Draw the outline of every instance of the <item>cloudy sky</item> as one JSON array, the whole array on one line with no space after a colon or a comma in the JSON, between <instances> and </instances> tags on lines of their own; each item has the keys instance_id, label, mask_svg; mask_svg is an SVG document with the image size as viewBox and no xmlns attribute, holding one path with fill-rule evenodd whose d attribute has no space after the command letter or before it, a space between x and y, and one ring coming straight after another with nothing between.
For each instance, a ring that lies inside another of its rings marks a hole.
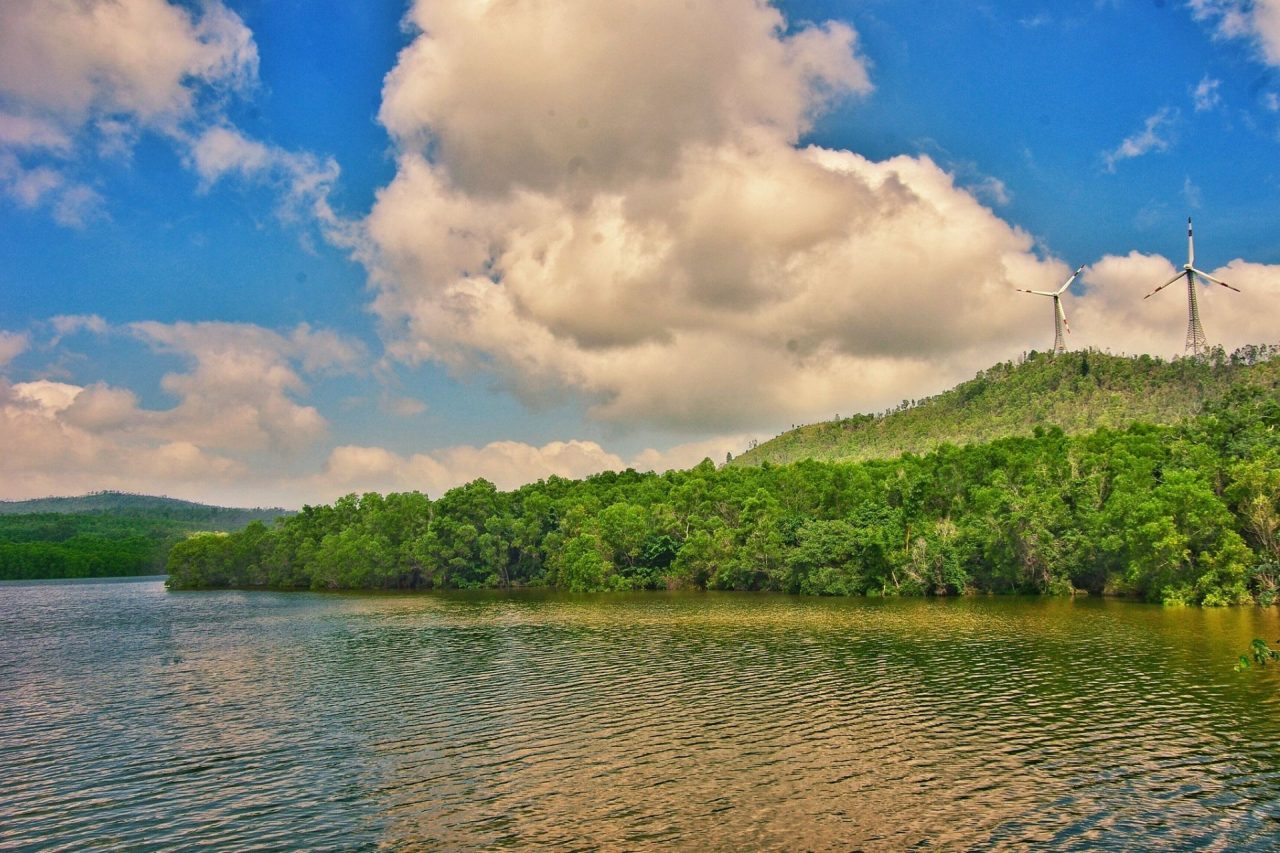
<instances>
[{"instance_id":1,"label":"cloudy sky","mask_svg":"<svg viewBox=\"0 0 1280 853\"><path fill-rule=\"evenodd\" d=\"M0 499L118 488L226 503L299 505L367 489L442 489L482 475L506 488L551 474L578 476L608 468L668 469L716 458L799 423L883 407L941 390L991 364L1052 343L1051 304L1014 288L1055 289L1078 265L1086 268L1066 300L1071 346L1178 356L1185 336L1185 290L1141 299L1185 262L1185 217L1196 217L1197 265L1244 290L1204 289L1203 322L1211 343L1275 342L1280 293L1280 0L1190 0L974 3L927 0L429 0L365 3L318 0L6 0L0 4Z\"/></svg>"}]
</instances>

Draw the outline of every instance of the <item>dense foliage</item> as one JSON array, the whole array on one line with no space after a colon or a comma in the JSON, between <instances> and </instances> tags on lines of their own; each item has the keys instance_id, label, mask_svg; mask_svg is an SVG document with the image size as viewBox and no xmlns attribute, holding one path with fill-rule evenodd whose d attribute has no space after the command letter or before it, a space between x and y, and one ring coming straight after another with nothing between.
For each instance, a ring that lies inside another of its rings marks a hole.
<instances>
[{"instance_id":1,"label":"dense foliage","mask_svg":"<svg viewBox=\"0 0 1280 853\"><path fill-rule=\"evenodd\" d=\"M100 493L79 498L53 498L7 504L0 513L0 580L58 578L109 577L163 573L170 548L193 532L201 530L239 530L252 520L277 517L282 511L215 507L164 498L114 493ZM10 511L15 508L30 510L19 514Z\"/></svg>"},{"instance_id":2,"label":"dense foliage","mask_svg":"<svg viewBox=\"0 0 1280 853\"><path fill-rule=\"evenodd\" d=\"M1248 654L1239 655L1234 670L1238 672L1249 668L1255 663L1262 667L1280 660L1280 650L1271 647L1265 639L1256 638L1252 641Z\"/></svg>"},{"instance_id":3,"label":"dense foliage","mask_svg":"<svg viewBox=\"0 0 1280 853\"><path fill-rule=\"evenodd\" d=\"M606 473L579 482L553 478L504 493L482 479L452 490L433 502L420 493L352 496L282 519L272 528L257 522L236 535L197 535L173 547L168 565L172 587L395 588L543 585L578 591L647 588L710 588L841 595L955 594L973 591L1063 594L1075 589L1133 595L1154 601L1216 605L1276 598L1280 569L1280 408L1275 393L1239 386L1195 419L1176 427L1141 425L1071 437L1056 427L969 447L943 446L927 455L849 463L807 461L781 466L716 468L709 460L691 470L664 474Z\"/></svg>"},{"instance_id":4,"label":"dense foliage","mask_svg":"<svg viewBox=\"0 0 1280 853\"><path fill-rule=\"evenodd\" d=\"M1224 399L1233 389L1247 387L1274 390L1280 388L1280 363L1274 346L1247 346L1228 355L1216 348L1207 357L1166 360L1147 355L1123 357L1090 350L1054 356L1033 353L1019 362L997 364L945 393L924 400L906 400L889 411L840 419L798 427L739 455L733 464L789 463L803 459L846 461L892 457L904 452L925 453L945 443L963 445L1031 433L1036 425L1053 424L1071 436L1103 427L1118 429L1136 421L1170 426L1198 415L1205 404Z\"/></svg>"}]
</instances>

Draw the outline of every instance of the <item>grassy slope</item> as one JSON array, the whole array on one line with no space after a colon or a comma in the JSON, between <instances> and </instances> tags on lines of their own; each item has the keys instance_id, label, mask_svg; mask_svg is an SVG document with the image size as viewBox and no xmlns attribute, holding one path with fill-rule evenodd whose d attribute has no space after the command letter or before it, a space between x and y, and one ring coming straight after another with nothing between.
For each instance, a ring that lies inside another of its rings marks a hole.
<instances>
[{"instance_id":1,"label":"grassy slope","mask_svg":"<svg viewBox=\"0 0 1280 853\"><path fill-rule=\"evenodd\" d=\"M1280 357L1273 357L1270 347L1205 360L1181 359L1168 362L1150 356L1120 357L1093 351L1068 353L1057 358L1033 354L1023 364L1001 363L945 393L884 415L867 415L799 427L741 454L733 464L787 463L802 459L851 460L891 457L906 452L923 453L943 443L962 445L1029 433L1037 426L1055 425L1072 434L1104 427L1119 427L1138 421L1168 425L1196 414L1204 404L1237 385L1256 385L1273 390L1280 389Z\"/></svg>"}]
</instances>

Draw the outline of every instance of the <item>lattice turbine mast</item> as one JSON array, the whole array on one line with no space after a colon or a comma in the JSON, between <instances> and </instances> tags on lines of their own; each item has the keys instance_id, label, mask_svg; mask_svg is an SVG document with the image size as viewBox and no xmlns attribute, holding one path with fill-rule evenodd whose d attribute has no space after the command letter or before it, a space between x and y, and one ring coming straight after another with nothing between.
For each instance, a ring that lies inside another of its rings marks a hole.
<instances>
[{"instance_id":1,"label":"lattice turbine mast","mask_svg":"<svg viewBox=\"0 0 1280 853\"><path fill-rule=\"evenodd\" d=\"M1074 272L1058 290L1053 292L1018 289L1018 291L1051 297L1053 301L1055 336L1053 350L1054 355L1065 352L1065 345L1064 330L1069 333L1069 327L1066 316L1061 303L1061 296L1070 286L1083 269L1083 265Z\"/></svg>"},{"instance_id":2,"label":"lattice turbine mast","mask_svg":"<svg viewBox=\"0 0 1280 853\"><path fill-rule=\"evenodd\" d=\"M1188 323L1186 336L1185 351L1198 356L1207 348L1207 340L1200 320L1198 304L1196 280L1197 276L1239 293L1238 289L1194 267L1194 247L1192 221L1189 216L1187 226L1188 248L1188 260L1179 273L1144 297L1146 299L1185 276L1187 284L1188 302Z\"/></svg>"}]
</instances>

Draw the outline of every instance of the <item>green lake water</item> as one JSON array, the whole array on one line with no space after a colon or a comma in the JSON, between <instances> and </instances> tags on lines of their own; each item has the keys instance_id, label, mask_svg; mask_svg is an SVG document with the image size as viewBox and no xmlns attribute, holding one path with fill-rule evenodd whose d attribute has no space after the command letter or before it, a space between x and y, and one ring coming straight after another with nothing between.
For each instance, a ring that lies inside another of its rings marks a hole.
<instances>
[{"instance_id":1,"label":"green lake water","mask_svg":"<svg viewBox=\"0 0 1280 853\"><path fill-rule=\"evenodd\" d=\"M906 849L1274 849L1280 845L1280 667L1234 673L1231 664L1253 637L1280 638L1277 611L1175 609L1099 599L822 600L759 594L645 594L574 596L533 593L346 595L166 591L158 580L0 583L0 850L377 849Z\"/></svg>"}]
</instances>

